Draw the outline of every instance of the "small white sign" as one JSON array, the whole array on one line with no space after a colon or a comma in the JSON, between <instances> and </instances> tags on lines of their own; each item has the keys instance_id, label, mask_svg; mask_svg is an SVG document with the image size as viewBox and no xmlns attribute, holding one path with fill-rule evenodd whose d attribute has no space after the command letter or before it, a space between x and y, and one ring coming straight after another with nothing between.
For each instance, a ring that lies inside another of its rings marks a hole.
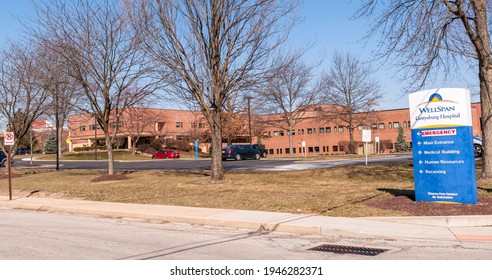
<instances>
[{"instance_id":1,"label":"small white sign","mask_svg":"<svg viewBox=\"0 0 492 280\"><path fill-rule=\"evenodd\" d=\"M371 130L362 130L362 141L365 142L371 142Z\"/></svg>"},{"instance_id":2,"label":"small white sign","mask_svg":"<svg viewBox=\"0 0 492 280\"><path fill-rule=\"evenodd\" d=\"M380 138L379 137L375 137L375 142L378 143L380 142Z\"/></svg>"},{"instance_id":3,"label":"small white sign","mask_svg":"<svg viewBox=\"0 0 492 280\"><path fill-rule=\"evenodd\" d=\"M15 142L15 137L13 132L5 132L4 135L4 145L7 146L13 146Z\"/></svg>"}]
</instances>

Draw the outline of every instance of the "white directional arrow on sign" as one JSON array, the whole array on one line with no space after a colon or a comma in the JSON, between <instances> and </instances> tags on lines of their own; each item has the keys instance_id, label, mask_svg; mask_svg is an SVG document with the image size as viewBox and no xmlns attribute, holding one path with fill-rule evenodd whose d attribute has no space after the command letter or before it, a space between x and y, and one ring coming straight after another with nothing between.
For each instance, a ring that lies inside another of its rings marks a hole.
<instances>
[{"instance_id":1,"label":"white directional arrow on sign","mask_svg":"<svg viewBox=\"0 0 492 280\"><path fill-rule=\"evenodd\" d=\"M425 172L422 170L419 171L420 175L421 174Z\"/></svg>"},{"instance_id":2,"label":"white directional arrow on sign","mask_svg":"<svg viewBox=\"0 0 492 280\"><path fill-rule=\"evenodd\" d=\"M419 163L420 164L422 164L424 162L420 160Z\"/></svg>"}]
</instances>

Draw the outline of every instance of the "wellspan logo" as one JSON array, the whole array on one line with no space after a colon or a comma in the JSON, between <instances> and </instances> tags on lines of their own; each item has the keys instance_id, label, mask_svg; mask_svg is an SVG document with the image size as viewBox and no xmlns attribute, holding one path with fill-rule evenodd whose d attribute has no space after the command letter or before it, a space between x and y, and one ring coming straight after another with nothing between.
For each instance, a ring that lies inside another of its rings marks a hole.
<instances>
[{"instance_id":1,"label":"wellspan logo","mask_svg":"<svg viewBox=\"0 0 492 280\"><path fill-rule=\"evenodd\" d=\"M430 107L418 108L421 114L422 113L433 113L448 112L452 112L456 110L455 106L439 106L435 107Z\"/></svg>"},{"instance_id":2,"label":"wellspan logo","mask_svg":"<svg viewBox=\"0 0 492 280\"><path fill-rule=\"evenodd\" d=\"M433 93L429 98L429 102L427 103L434 102L442 102L443 100L441 95L437 93Z\"/></svg>"},{"instance_id":3,"label":"wellspan logo","mask_svg":"<svg viewBox=\"0 0 492 280\"><path fill-rule=\"evenodd\" d=\"M430 96L427 102L425 102L418 105L422 107L418 107L420 113L433 113L452 112L456 110L456 106L454 105L456 102L449 100L443 100L442 96L438 93L437 92L430 95ZM444 103L453 103L451 104L442 104ZM437 105L438 106L433 106L433 105Z\"/></svg>"}]
</instances>

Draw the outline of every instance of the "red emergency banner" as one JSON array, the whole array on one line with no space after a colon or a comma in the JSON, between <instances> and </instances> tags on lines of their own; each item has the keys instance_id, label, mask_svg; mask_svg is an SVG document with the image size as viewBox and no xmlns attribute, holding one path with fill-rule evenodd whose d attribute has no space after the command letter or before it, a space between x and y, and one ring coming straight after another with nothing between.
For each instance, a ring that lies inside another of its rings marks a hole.
<instances>
[{"instance_id":1,"label":"red emergency banner","mask_svg":"<svg viewBox=\"0 0 492 280\"><path fill-rule=\"evenodd\" d=\"M439 129L437 130L426 130L422 131L422 135L423 137L430 136L447 136L456 135L456 129Z\"/></svg>"}]
</instances>

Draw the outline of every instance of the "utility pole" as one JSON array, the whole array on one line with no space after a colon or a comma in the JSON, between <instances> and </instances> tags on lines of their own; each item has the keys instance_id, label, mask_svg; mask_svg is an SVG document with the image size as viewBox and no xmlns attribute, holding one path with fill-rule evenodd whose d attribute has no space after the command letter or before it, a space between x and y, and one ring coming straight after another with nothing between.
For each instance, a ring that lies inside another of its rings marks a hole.
<instances>
[{"instance_id":1,"label":"utility pole","mask_svg":"<svg viewBox=\"0 0 492 280\"><path fill-rule=\"evenodd\" d=\"M251 115L250 100L253 98L250 96L246 96L248 108L248 116L249 132L249 139L250 147L252 144L252 134L251 119Z\"/></svg>"},{"instance_id":2,"label":"utility pole","mask_svg":"<svg viewBox=\"0 0 492 280\"><path fill-rule=\"evenodd\" d=\"M59 104L58 87L56 86L55 92L56 90L55 97L55 123L56 143L56 169L58 172L59 168L60 148L60 140L59 142L60 137L59 132L60 134L59 127Z\"/></svg>"},{"instance_id":3,"label":"utility pole","mask_svg":"<svg viewBox=\"0 0 492 280\"><path fill-rule=\"evenodd\" d=\"M95 153L94 151L95 160L97 160L97 115L98 114L94 113L94 147Z\"/></svg>"}]
</instances>

